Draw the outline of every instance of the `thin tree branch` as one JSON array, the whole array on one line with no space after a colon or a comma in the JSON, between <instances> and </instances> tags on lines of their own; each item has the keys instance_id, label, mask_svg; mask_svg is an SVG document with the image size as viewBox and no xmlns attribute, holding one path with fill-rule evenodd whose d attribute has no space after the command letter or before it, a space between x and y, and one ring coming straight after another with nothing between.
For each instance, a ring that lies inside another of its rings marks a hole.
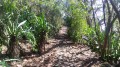
<instances>
[{"instance_id":1,"label":"thin tree branch","mask_svg":"<svg viewBox=\"0 0 120 67\"><path fill-rule=\"evenodd\" d=\"M112 0L109 0L113 8L117 15L117 16L120 24L120 14L117 8Z\"/></svg>"}]
</instances>

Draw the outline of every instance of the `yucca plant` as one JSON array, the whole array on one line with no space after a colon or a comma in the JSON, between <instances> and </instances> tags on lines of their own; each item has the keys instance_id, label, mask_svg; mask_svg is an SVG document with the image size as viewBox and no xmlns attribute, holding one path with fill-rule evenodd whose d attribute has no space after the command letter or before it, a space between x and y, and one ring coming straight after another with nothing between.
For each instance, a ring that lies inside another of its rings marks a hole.
<instances>
[{"instance_id":1,"label":"yucca plant","mask_svg":"<svg viewBox=\"0 0 120 67\"><path fill-rule=\"evenodd\" d=\"M31 14L29 10L29 6L21 3L23 3L23 2L16 0L1 0L0 7L1 10L0 11L1 12L3 13L0 15L0 33L1 31L0 36L0 44L5 45L9 46L8 47L8 51L7 52L10 56L16 58L14 57L19 57L20 53L20 49L18 48L20 48L18 44L18 41L22 34L23 35L27 37L28 35L29 40L34 42L35 40L33 35L29 28L30 28L30 25L24 23L28 22L29 24L29 20L28 17L32 17L28 15Z\"/></svg>"},{"instance_id":2,"label":"yucca plant","mask_svg":"<svg viewBox=\"0 0 120 67\"><path fill-rule=\"evenodd\" d=\"M7 38L3 32L4 32L4 29L5 25L3 24L7 24L8 19L7 21L6 17L8 17L10 13L11 13L16 9L15 2L14 2L10 0L1 0L0 3L0 13L1 11L0 18L0 27L1 25L0 32L1 32L0 35L0 40L2 45L5 44L3 45L8 44L7 39L6 41Z\"/></svg>"},{"instance_id":3,"label":"yucca plant","mask_svg":"<svg viewBox=\"0 0 120 67\"><path fill-rule=\"evenodd\" d=\"M9 41L8 50L8 55L9 53L10 57L17 58L20 56L20 46L18 44L18 39L20 35L23 31L21 26L25 24L26 21L24 21L20 23L19 24L17 20L16 23L14 20L13 22L9 20L9 23L7 24L5 24L5 32L8 37L8 43Z\"/></svg>"},{"instance_id":4,"label":"yucca plant","mask_svg":"<svg viewBox=\"0 0 120 67\"><path fill-rule=\"evenodd\" d=\"M11 57L16 58L20 56L20 48L18 44L18 39L20 35L23 31L25 29L22 29L22 24L23 26L26 22L26 20L22 21L24 22L19 22L18 20L19 16L19 14L15 20L13 20L14 16L14 14L11 14L11 13L6 16L6 20L2 21L7 23L4 23L4 31L3 31L5 36L8 37L6 39L8 43L7 47L8 45L8 51L7 52L10 56ZM16 15L16 14L15 13L15 15Z\"/></svg>"},{"instance_id":5,"label":"yucca plant","mask_svg":"<svg viewBox=\"0 0 120 67\"><path fill-rule=\"evenodd\" d=\"M45 48L44 46L46 39L46 35L49 29L49 27L46 21L45 20L44 14L42 13L40 17L37 17L36 15L36 22L34 23L34 27L33 31L34 29L33 33L35 37L37 45L36 47L38 50L39 55L40 54L44 52L42 51L46 49Z\"/></svg>"},{"instance_id":6,"label":"yucca plant","mask_svg":"<svg viewBox=\"0 0 120 67\"><path fill-rule=\"evenodd\" d=\"M32 13L30 13L26 11L24 11L23 14L21 14L20 21L26 18L27 18L28 23L27 23L23 26L25 30L26 29L23 33L23 35L26 34L25 36L26 36L28 40L32 43L33 48L33 52L34 50L36 52L37 50L39 54L43 53L44 45L44 44L46 40L46 35L48 32L50 28L50 26L49 28L50 24L47 24L49 23L45 21L45 18L44 13L41 13L40 16L37 15L31 12ZM24 12L25 12L26 15L24 17Z\"/></svg>"}]
</instances>

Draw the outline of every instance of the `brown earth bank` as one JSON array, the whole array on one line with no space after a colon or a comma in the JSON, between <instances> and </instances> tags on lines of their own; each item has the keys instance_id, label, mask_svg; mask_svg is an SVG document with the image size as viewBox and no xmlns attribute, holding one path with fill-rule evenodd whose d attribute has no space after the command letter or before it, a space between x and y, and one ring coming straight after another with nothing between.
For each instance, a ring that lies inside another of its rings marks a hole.
<instances>
[{"instance_id":1,"label":"brown earth bank","mask_svg":"<svg viewBox=\"0 0 120 67\"><path fill-rule=\"evenodd\" d=\"M91 50L88 46L84 45L80 45L80 44L75 45L74 43L69 40L66 33L67 33L67 27L63 26L59 32L57 37L53 39L49 39L47 42L49 43L45 44L45 49L44 53L40 56L36 54L32 54L28 56L25 56L21 57L21 60L17 61L10 62L10 66L13 67L116 67L114 66L109 64L109 63L101 61L99 58L99 55L96 53L91 51Z\"/></svg>"}]
</instances>

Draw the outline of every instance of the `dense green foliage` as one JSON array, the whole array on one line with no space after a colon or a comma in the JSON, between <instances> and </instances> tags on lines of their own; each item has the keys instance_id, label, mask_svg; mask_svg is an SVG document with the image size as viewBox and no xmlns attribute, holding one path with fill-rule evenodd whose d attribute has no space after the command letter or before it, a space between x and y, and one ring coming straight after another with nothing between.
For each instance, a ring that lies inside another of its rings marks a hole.
<instances>
[{"instance_id":1,"label":"dense green foliage","mask_svg":"<svg viewBox=\"0 0 120 67\"><path fill-rule=\"evenodd\" d=\"M77 42L82 43L82 37L86 35L87 33L86 34L88 27L85 17L86 19L87 11L85 10L86 6L83 4L81 3L83 2L79 2L76 6L76 3L72 2L70 8L69 7L70 12L68 13L72 14L70 16L70 20L72 21L68 22L69 26L69 30L68 33L70 37L71 37L74 42Z\"/></svg>"},{"instance_id":2,"label":"dense green foliage","mask_svg":"<svg viewBox=\"0 0 120 67\"><path fill-rule=\"evenodd\" d=\"M12 48L13 44L16 45L14 44L18 45L20 40L27 40L32 44L33 48L34 51L38 50L38 48L40 47L36 46L41 42L42 42L41 39L48 37L50 37L55 36L62 24L63 20L61 16L61 14L59 10L60 9L56 9L56 5L53 3L49 4L45 4L47 3L47 1L31 0L27 1L29 0L23 1L25 0L1 0L0 5L0 13L1 11L0 18L0 28L1 26L0 30L1 34L0 32L0 45L5 45L7 46L9 51L15 51ZM50 6L53 5L55 6ZM54 0L53 2L55 2ZM37 47L38 47L37 49L36 47Z\"/></svg>"},{"instance_id":3,"label":"dense green foliage","mask_svg":"<svg viewBox=\"0 0 120 67\"><path fill-rule=\"evenodd\" d=\"M89 0L83 1L74 1L72 0L68 3L70 3L69 10L68 8L68 13L70 14L66 19L67 24L69 28L68 33L71 39L75 42L79 43L86 44L92 48L90 49L92 49L100 54L101 58L107 61L112 61L112 60L116 61L119 60L120 54L120 39L119 35L120 37L119 30L119 23L117 19L115 19L114 15L113 17L111 20L110 18L112 17L109 12L112 11L109 6L110 6L110 3L104 5L107 6L106 11L106 12L104 11L105 17L103 17L103 20L99 20L99 19L95 14L95 10L97 13L97 9L92 7L94 6L92 5L94 5L96 1L95 0L91 1L93 0L87 1ZM105 26L105 30L102 30L103 26L101 22L101 21L105 23L106 24ZM115 14L114 11L113 14ZM103 21L105 20L106 22ZM111 24L114 23L113 25ZM104 7L102 8L104 9ZM103 14L102 16L104 16ZM99 10L99 7L98 8Z\"/></svg>"},{"instance_id":4,"label":"dense green foliage","mask_svg":"<svg viewBox=\"0 0 120 67\"><path fill-rule=\"evenodd\" d=\"M112 3L112 0L103 0L103 1L100 7L99 6L95 7L97 3L97 0L64 0L66 1L61 0L61 2L60 2L56 0L30 0L0 0L0 45L6 45L8 48L8 53L15 53L15 50L12 48L16 47L15 45L19 46L19 45L20 40L27 40L32 44L34 52L35 51L39 51L41 47L45 42L46 38L50 38L56 36L59 30L64 23L63 17L66 21L66 25L68 26L68 35L73 42L82 44L86 44L99 54L103 60L108 61L118 61L120 57L120 18L118 9L115 8L118 8L120 2L117 0L114 2L116 3ZM101 16L97 16L100 10L101 10ZM63 3L67 2L66 3L66 4Z\"/></svg>"}]
</instances>

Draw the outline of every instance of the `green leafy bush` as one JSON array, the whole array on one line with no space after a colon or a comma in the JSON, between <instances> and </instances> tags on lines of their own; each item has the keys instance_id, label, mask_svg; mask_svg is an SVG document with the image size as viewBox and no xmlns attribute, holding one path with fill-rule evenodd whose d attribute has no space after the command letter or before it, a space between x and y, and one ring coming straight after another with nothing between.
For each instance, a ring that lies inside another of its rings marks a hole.
<instances>
[{"instance_id":1,"label":"green leafy bush","mask_svg":"<svg viewBox=\"0 0 120 67\"><path fill-rule=\"evenodd\" d=\"M43 2L45 1L31 0L27 1L23 0L1 0L0 3L0 10L1 8L0 13L1 11L0 18L0 43L3 45L8 45L9 48L9 45L12 41L11 40L14 36L17 41L17 44L21 38L22 40L22 36L25 36L27 40L31 43L32 43L33 47L33 50L39 50L34 47L38 47L37 45L40 43L43 38L47 38L46 37L42 37L45 35L45 36L49 34L49 36L55 35L55 33L57 33L62 24L63 20L61 17L60 11L58 9L54 9L54 8L47 5L44 4L47 2L48 1ZM43 13L42 15L43 11L45 11L44 15ZM44 35L41 33L44 33L45 31L45 34ZM45 9L44 6L43 5L46 5L45 6L46 7ZM49 8L49 10L46 9L47 8ZM44 9L42 9L42 8L44 8ZM53 13L54 11L54 15Z\"/></svg>"},{"instance_id":2,"label":"green leafy bush","mask_svg":"<svg viewBox=\"0 0 120 67\"><path fill-rule=\"evenodd\" d=\"M86 30L87 32L88 26L86 22L86 19L85 19L87 12L86 12L84 4L82 4L82 2L77 3L79 4L72 3L70 7L70 11L71 15L70 17L71 17L70 21L68 22L69 26L68 34L74 42L84 43L83 42L83 41L82 37L86 35L87 34ZM84 14L84 15L83 16L83 14Z\"/></svg>"}]
</instances>

